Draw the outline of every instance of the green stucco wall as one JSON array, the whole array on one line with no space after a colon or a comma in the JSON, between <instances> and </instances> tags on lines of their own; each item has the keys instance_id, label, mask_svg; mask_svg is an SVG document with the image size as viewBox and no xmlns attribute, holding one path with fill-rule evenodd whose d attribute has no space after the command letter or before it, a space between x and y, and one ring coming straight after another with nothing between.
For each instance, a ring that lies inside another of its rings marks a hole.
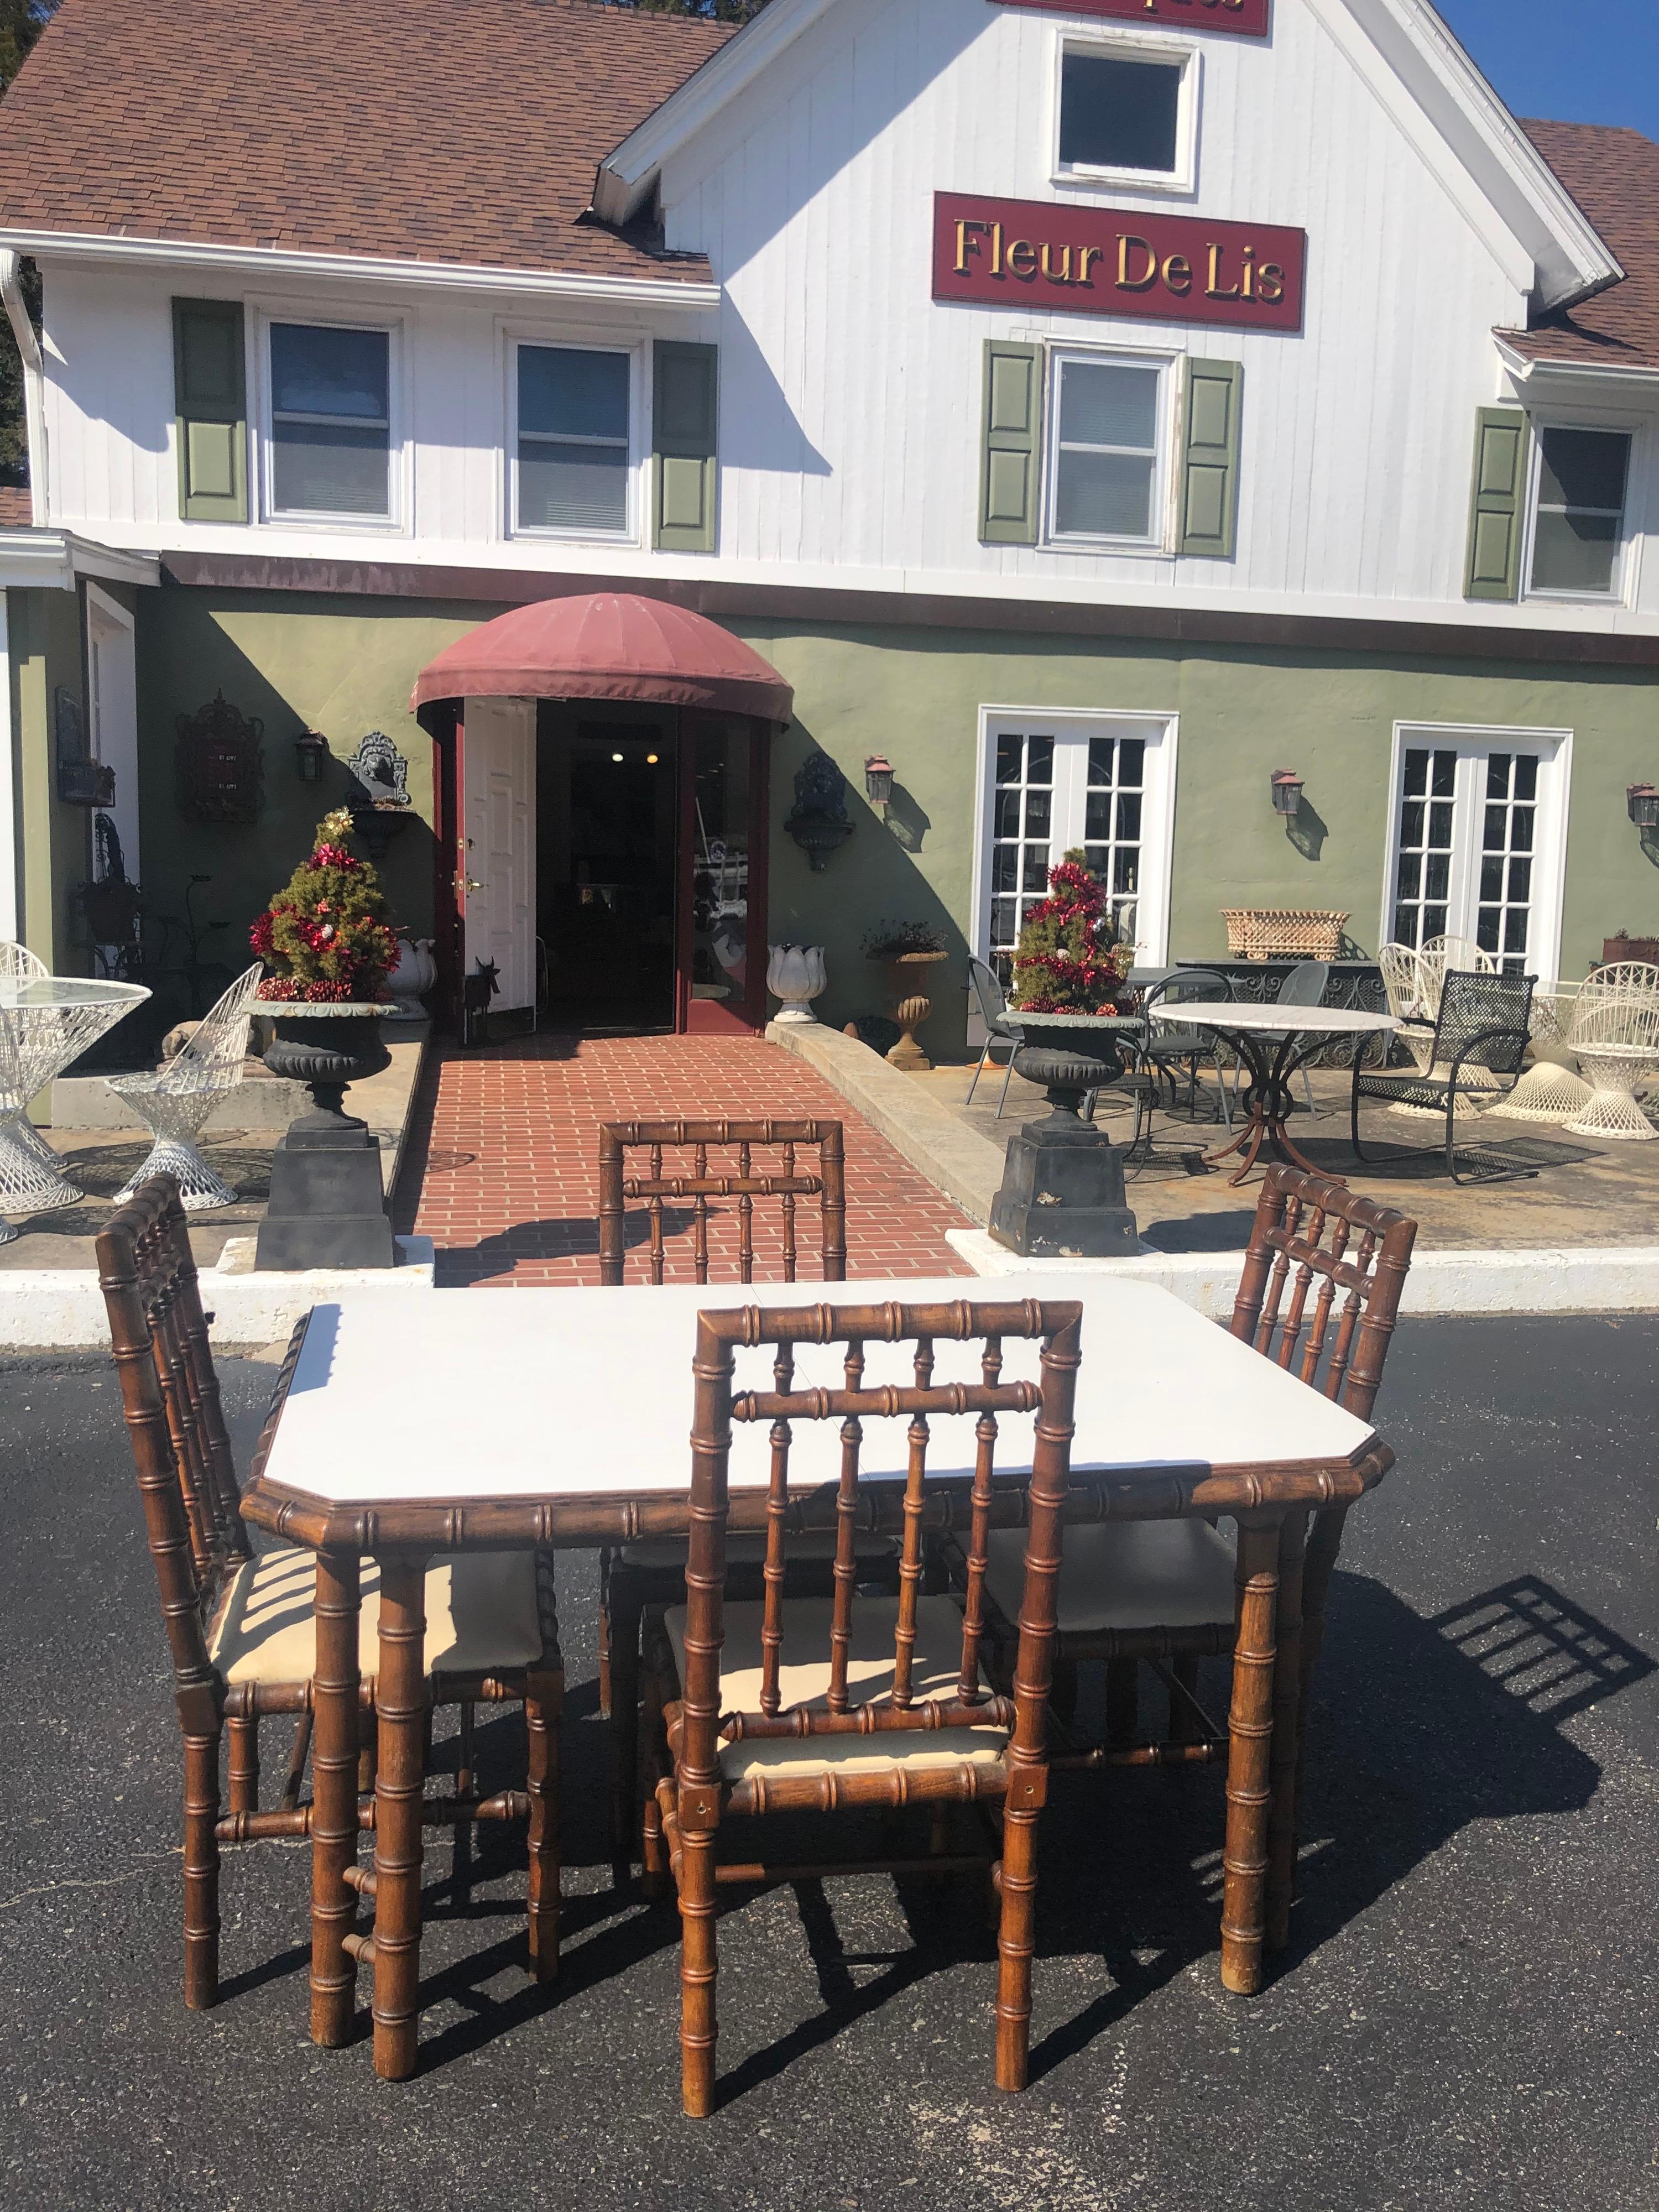
<instances>
[{"instance_id":1,"label":"green stucco wall","mask_svg":"<svg viewBox=\"0 0 1659 2212\"><path fill-rule=\"evenodd\" d=\"M1368 952L1377 944L1393 726L1401 720L1575 732L1561 969L1582 975L1613 933L1659 933L1659 846L1650 860L1626 817L1625 787L1659 776L1659 681L1651 672L1588 672L1507 664L1040 638L995 633L800 626L757 621L731 623L795 685L797 719L774 753L769 936L824 944L831 981L819 1012L834 1021L881 1005L879 978L860 951L866 932L886 918L937 921L948 930L954 957L924 1041L945 1053L961 1043L973 863L975 754L980 708L1120 708L1180 715L1170 947L1199 957L1224 951L1224 905L1348 908L1351 935ZM210 873L204 908L228 926L215 944L239 959L246 923L294 864L314 822L341 788L298 783L291 741L305 727L320 728L341 756L378 726L406 753L422 823L401 832L383 872L399 915L419 927L430 916L431 745L406 709L411 678L428 658L496 611L487 605L166 589L143 596L138 638L145 873L152 898L178 903L191 872ZM264 725L266 811L256 828L194 830L179 823L173 797L173 726L219 690ZM854 836L817 876L781 826L792 805L793 774L813 745L830 752L847 775ZM1280 765L1297 769L1323 833L1293 842L1267 803L1268 775ZM864 800L862 759L876 750L893 759L899 790L891 828Z\"/></svg>"}]
</instances>

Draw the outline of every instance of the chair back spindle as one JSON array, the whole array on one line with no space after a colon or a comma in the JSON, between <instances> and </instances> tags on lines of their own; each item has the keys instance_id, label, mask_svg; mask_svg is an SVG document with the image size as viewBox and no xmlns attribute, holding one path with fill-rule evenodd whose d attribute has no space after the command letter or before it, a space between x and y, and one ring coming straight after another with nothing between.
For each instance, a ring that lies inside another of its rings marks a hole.
<instances>
[{"instance_id":1,"label":"chair back spindle","mask_svg":"<svg viewBox=\"0 0 1659 2212\"><path fill-rule=\"evenodd\" d=\"M711 1199L736 1200L738 1280L751 1283L756 1263L755 1199L776 1199L781 1203L782 1280L795 1281L799 1265L797 1203L803 1197L817 1199L820 1209L822 1279L840 1281L846 1273L845 1182L842 1124L830 1121L678 1120L606 1123L600 1133L599 1232L600 1283L617 1285L626 1279L626 1201L643 1201L647 1221L647 1270L653 1285L665 1281L667 1257L665 1202L690 1200L692 1270L699 1285L709 1280ZM665 1173L665 1150L691 1152L691 1175ZM636 1149L648 1152L649 1171L644 1177L627 1174L627 1154ZM777 1170L757 1173L756 1150L779 1154ZM816 1170L798 1164L797 1152L804 1147L818 1152ZM736 1154L735 1162L710 1164L710 1150Z\"/></svg>"}]
</instances>

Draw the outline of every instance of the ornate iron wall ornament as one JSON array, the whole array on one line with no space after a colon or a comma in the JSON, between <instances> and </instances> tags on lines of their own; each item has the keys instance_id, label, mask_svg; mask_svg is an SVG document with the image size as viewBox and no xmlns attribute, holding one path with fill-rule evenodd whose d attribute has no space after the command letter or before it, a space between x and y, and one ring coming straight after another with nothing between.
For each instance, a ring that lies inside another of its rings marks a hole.
<instances>
[{"instance_id":1,"label":"ornate iron wall ornament","mask_svg":"<svg viewBox=\"0 0 1659 2212\"><path fill-rule=\"evenodd\" d=\"M812 872L823 872L831 854L854 833L854 826L845 806L846 780L837 764L824 752L816 751L810 755L794 777L795 805L783 827L807 854Z\"/></svg>"},{"instance_id":2,"label":"ornate iron wall ornament","mask_svg":"<svg viewBox=\"0 0 1659 2212\"><path fill-rule=\"evenodd\" d=\"M53 713L57 787L60 801L85 807L107 807L113 803L115 787L114 769L88 757L83 712L80 701L62 684L54 690Z\"/></svg>"},{"instance_id":3,"label":"ornate iron wall ornament","mask_svg":"<svg viewBox=\"0 0 1659 2212\"><path fill-rule=\"evenodd\" d=\"M412 802L407 789L408 762L382 731L367 732L347 763L348 800L354 828L377 863L385 858L393 833L413 814Z\"/></svg>"},{"instance_id":4,"label":"ornate iron wall ornament","mask_svg":"<svg viewBox=\"0 0 1659 2212\"><path fill-rule=\"evenodd\" d=\"M177 801L180 815L187 822L222 826L251 824L257 820L264 803L263 723L259 718L246 716L218 690L214 701L191 715L178 717L175 761Z\"/></svg>"}]
</instances>

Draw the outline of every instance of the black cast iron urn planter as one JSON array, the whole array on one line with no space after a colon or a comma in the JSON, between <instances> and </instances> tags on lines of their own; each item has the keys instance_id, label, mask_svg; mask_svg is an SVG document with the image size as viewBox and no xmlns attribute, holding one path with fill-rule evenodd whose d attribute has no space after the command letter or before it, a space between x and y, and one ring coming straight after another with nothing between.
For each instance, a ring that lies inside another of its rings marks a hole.
<instances>
[{"instance_id":1,"label":"black cast iron urn planter","mask_svg":"<svg viewBox=\"0 0 1659 2212\"><path fill-rule=\"evenodd\" d=\"M1030 1040L1018 1048L1013 1065L1024 1078L1043 1086L1051 1111L1047 1117L1024 1125L1008 1144L1002 1182L994 1202L989 1228L993 1238L1023 1256L1053 1258L1127 1257L1140 1250L1136 1223L1126 1203L1122 1157L1104 1133L1083 1119L1080 1109L1085 1095L1116 1082L1124 1072L1116 1032L1097 1019L1066 1024L1061 1017L1020 1016Z\"/></svg>"},{"instance_id":2,"label":"black cast iron urn planter","mask_svg":"<svg viewBox=\"0 0 1659 2212\"><path fill-rule=\"evenodd\" d=\"M349 1085L388 1066L391 1055L380 1039L379 1006L267 1001L263 1010L274 1017L275 1036L264 1057L272 1073L305 1085L313 1108L293 1121L273 1153L270 1198L256 1246L256 1269L375 1268L394 1266L396 1251L384 1197L379 1145L364 1121L344 1113L343 1095Z\"/></svg>"}]
</instances>

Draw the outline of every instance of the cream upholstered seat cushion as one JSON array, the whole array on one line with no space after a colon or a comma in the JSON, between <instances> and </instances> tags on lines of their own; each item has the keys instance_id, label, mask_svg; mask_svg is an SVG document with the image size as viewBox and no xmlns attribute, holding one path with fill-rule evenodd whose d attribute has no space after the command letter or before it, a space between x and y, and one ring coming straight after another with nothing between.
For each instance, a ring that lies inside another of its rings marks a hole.
<instances>
[{"instance_id":1,"label":"cream upholstered seat cushion","mask_svg":"<svg viewBox=\"0 0 1659 2212\"><path fill-rule=\"evenodd\" d=\"M534 1559L529 1553L481 1552L436 1556L425 1574L425 1668L428 1674L502 1671L532 1664L542 1654ZM275 1550L246 1564L240 1571L216 1623L209 1654L228 1683L304 1683L315 1671L314 1592L316 1557L308 1549ZM378 1672L379 1563L364 1559L358 1665L366 1675Z\"/></svg>"},{"instance_id":2,"label":"cream upholstered seat cushion","mask_svg":"<svg viewBox=\"0 0 1659 2212\"><path fill-rule=\"evenodd\" d=\"M623 1547L620 1555L624 1564L647 1568L684 1568L687 1553L685 1539L642 1539ZM833 1530L791 1534L785 1538L786 1559L797 1562L834 1563L837 1540ZM763 1565L767 1553L765 1533L741 1531L727 1534L726 1552L727 1565ZM892 1559L897 1548L891 1539L860 1532L855 1539L855 1555L860 1561Z\"/></svg>"},{"instance_id":3,"label":"cream upholstered seat cushion","mask_svg":"<svg viewBox=\"0 0 1659 2212\"><path fill-rule=\"evenodd\" d=\"M1057 1599L1057 1626L1062 1636L1163 1627L1189 1628L1232 1625L1236 1611L1234 1548L1201 1518L1158 1522L1072 1523L1065 1528ZM1009 1622L1018 1620L1023 1587L1024 1531L1014 1528L992 1531L989 1539L986 1585L994 1604Z\"/></svg>"},{"instance_id":4,"label":"cream upholstered seat cushion","mask_svg":"<svg viewBox=\"0 0 1659 2212\"><path fill-rule=\"evenodd\" d=\"M912 1769L997 1761L1006 1747L1006 1729L986 1727L808 1738L748 1740L721 1746L721 1770L729 1781L786 1768L793 1772L834 1768L841 1773L879 1772L901 1765ZM833 1601L804 1597L785 1603L779 1681L782 1711L800 1705L826 1709ZM963 1614L955 1602L945 1595L918 1598L911 1693L917 1702L955 1696L962 1663ZM876 1597L854 1601L848 1676L850 1706L889 1696L893 1684L896 1598ZM723 1712L759 1713L763 1675L762 1602L725 1605L720 1700ZM683 1685L684 1680L684 1608L672 1608L664 1617Z\"/></svg>"}]
</instances>

